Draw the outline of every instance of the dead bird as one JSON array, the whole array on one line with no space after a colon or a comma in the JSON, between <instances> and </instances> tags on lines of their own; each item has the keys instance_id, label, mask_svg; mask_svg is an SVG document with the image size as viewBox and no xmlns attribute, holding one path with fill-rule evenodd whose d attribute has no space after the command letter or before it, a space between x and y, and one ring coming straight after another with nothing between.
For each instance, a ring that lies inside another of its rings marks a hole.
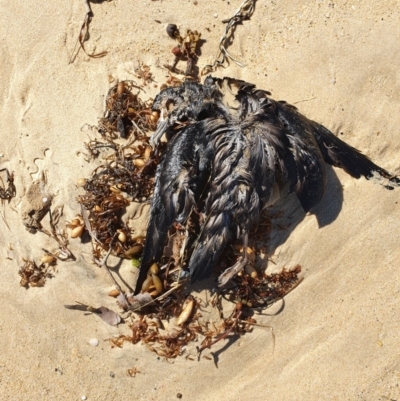
<instances>
[{"instance_id":1,"label":"dead bird","mask_svg":"<svg viewBox=\"0 0 400 401\"><path fill-rule=\"evenodd\" d=\"M156 182L145 246L136 291L139 292L152 263L160 262L168 231L174 222L185 223L193 210L201 216L200 231L193 243L187 265L192 281L204 279L211 274L227 244L241 239L243 252L235 265L223 272L219 279L219 284L223 285L248 264L247 248L249 231L258 223L262 210L275 203L281 196L291 192L295 192L304 211L308 212L322 200L327 184L325 163L342 168L354 178L379 176L389 189L400 185L400 179L374 163L359 151L345 143L324 127L300 114L294 106L271 99L269 93L241 80L229 78L220 79L208 76L203 85L186 80L180 87L164 89L155 99L152 109L160 114L157 130L150 140L155 149L165 133L168 143L156 172Z\"/></svg>"}]
</instances>

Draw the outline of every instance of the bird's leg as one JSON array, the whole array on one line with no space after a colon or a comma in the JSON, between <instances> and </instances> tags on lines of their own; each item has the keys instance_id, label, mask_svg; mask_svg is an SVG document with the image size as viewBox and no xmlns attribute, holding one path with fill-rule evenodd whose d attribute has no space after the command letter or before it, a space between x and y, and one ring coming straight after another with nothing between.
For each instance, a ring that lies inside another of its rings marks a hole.
<instances>
[{"instance_id":1,"label":"bird's leg","mask_svg":"<svg viewBox=\"0 0 400 401\"><path fill-rule=\"evenodd\" d=\"M247 253L248 241L248 234L246 231L243 236L243 252L242 256L240 256L238 260L234 265L227 269L219 276L218 281L218 286L221 287L225 285L231 279L237 274L244 269L248 262L249 261Z\"/></svg>"}]
</instances>

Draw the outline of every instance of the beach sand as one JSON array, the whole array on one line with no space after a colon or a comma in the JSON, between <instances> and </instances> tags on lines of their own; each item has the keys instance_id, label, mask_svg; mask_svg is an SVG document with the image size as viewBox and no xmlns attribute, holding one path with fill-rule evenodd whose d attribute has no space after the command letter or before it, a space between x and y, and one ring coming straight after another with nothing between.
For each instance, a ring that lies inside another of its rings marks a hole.
<instances>
[{"instance_id":1,"label":"beach sand","mask_svg":"<svg viewBox=\"0 0 400 401\"><path fill-rule=\"evenodd\" d=\"M0 289L0 399L9 400L93 400L174 400L180 392L183 400L395 400L400 398L400 273L400 189L390 191L372 180L355 180L339 169L330 169L327 194L314 213L298 218L288 233L272 235L274 269L302 265L303 282L285 298L284 309L275 315L268 309L256 321L274 328L275 346L270 330L258 327L232 344L216 347L218 368L212 360L191 361L182 356L168 363L139 344L112 349L106 339L119 334L130 334L128 326L111 327L95 316L89 316L63 308L76 301L117 310L116 301L106 295L113 286L106 272L91 262L91 247L72 239L70 248L77 258L76 262L59 262L53 278L48 280L43 288L22 288L18 271L24 259L40 260L44 249L56 250L57 244L42 233L29 234L22 222L28 207L26 197L29 186L44 173L48 179L42 193L54 195L52 206L64 205L63 223L79 213L77 179L89 176L95 165L85 162L84 143L92 133L86 125L96 125L103 112L105 95L113 84L109 80L135 79L133 69L140 62L149 65L159 85L168 77L166 71L156 66L172 62L171 48L176 44L164 33L168 23L176 23L181 30L198 30L205 39L198 64L200 68L214 60L225 25L221 21L234 14L242 0L206 0L115 1L90 3L94 14L86 47L89 52L109 51L104 58L90 59L82 50L70 61L86 11L81 0L35 2L3 0L0 5L0 57L2 61L0 92L0 167L14 172L17 196L1 206ZM232 63L214 74L244 79L272 92L273 98L295 104L304 115L319 122L393 173L400 174L400 11L396 0L282 1L258 1L252 18L236 28L230 52L247 65L243 68ZM158 89L149 85L143 97L154 97ZM128 378L126 370L135 367L141 372ZM88 343L93 337L101 341L96 348Z\"/></svg>"}]
</instances>

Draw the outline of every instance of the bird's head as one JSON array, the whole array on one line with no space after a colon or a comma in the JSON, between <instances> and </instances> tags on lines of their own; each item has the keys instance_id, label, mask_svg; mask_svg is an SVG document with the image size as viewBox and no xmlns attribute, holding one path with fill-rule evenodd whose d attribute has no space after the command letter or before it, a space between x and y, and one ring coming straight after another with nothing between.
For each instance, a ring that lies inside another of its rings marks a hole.
<instances>
[{"instance_id":1,"label":"bird's head","mask_svg":"<svg viewBox=\"0 0 400 401\"><path fill-rule=\"evenodd\" d=\"M214 108L215 101L218 97L219 92L215 85L213 77L207 77L203 85L192 81L185 81L181 86L162 90L156 97L153 104L153 112L159 113L159 118L157 128L150 141L152 146L156 147L164 134L168 133L173 135L179 127L185 126L203 119L209 116L210 111Z\"/></svg>"}]
</instances>

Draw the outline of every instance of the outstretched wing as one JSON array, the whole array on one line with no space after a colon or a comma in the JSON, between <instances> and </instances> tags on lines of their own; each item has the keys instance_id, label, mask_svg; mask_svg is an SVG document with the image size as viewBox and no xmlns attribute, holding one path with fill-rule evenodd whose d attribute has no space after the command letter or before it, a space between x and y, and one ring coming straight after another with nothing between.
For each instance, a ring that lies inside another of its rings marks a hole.
<instances>
[{"instance_id":1,"label":"outstretched wing","mask_svg":"<svg viewBox=\"0 0 400 401\"><path fill-rule=\"evenodd\" d=\"M343 168L348 174L357 179L362 176L369 180L375 172L382 177L388 179L390 183L396 186L400 186L400 179L392 175L387 171L374 163L366 156L356 149L347 144L321 125L315 122L311 122L314 128L313 132L320 148L325 161L333 166Z\"/></svg>"}]
</instances>

